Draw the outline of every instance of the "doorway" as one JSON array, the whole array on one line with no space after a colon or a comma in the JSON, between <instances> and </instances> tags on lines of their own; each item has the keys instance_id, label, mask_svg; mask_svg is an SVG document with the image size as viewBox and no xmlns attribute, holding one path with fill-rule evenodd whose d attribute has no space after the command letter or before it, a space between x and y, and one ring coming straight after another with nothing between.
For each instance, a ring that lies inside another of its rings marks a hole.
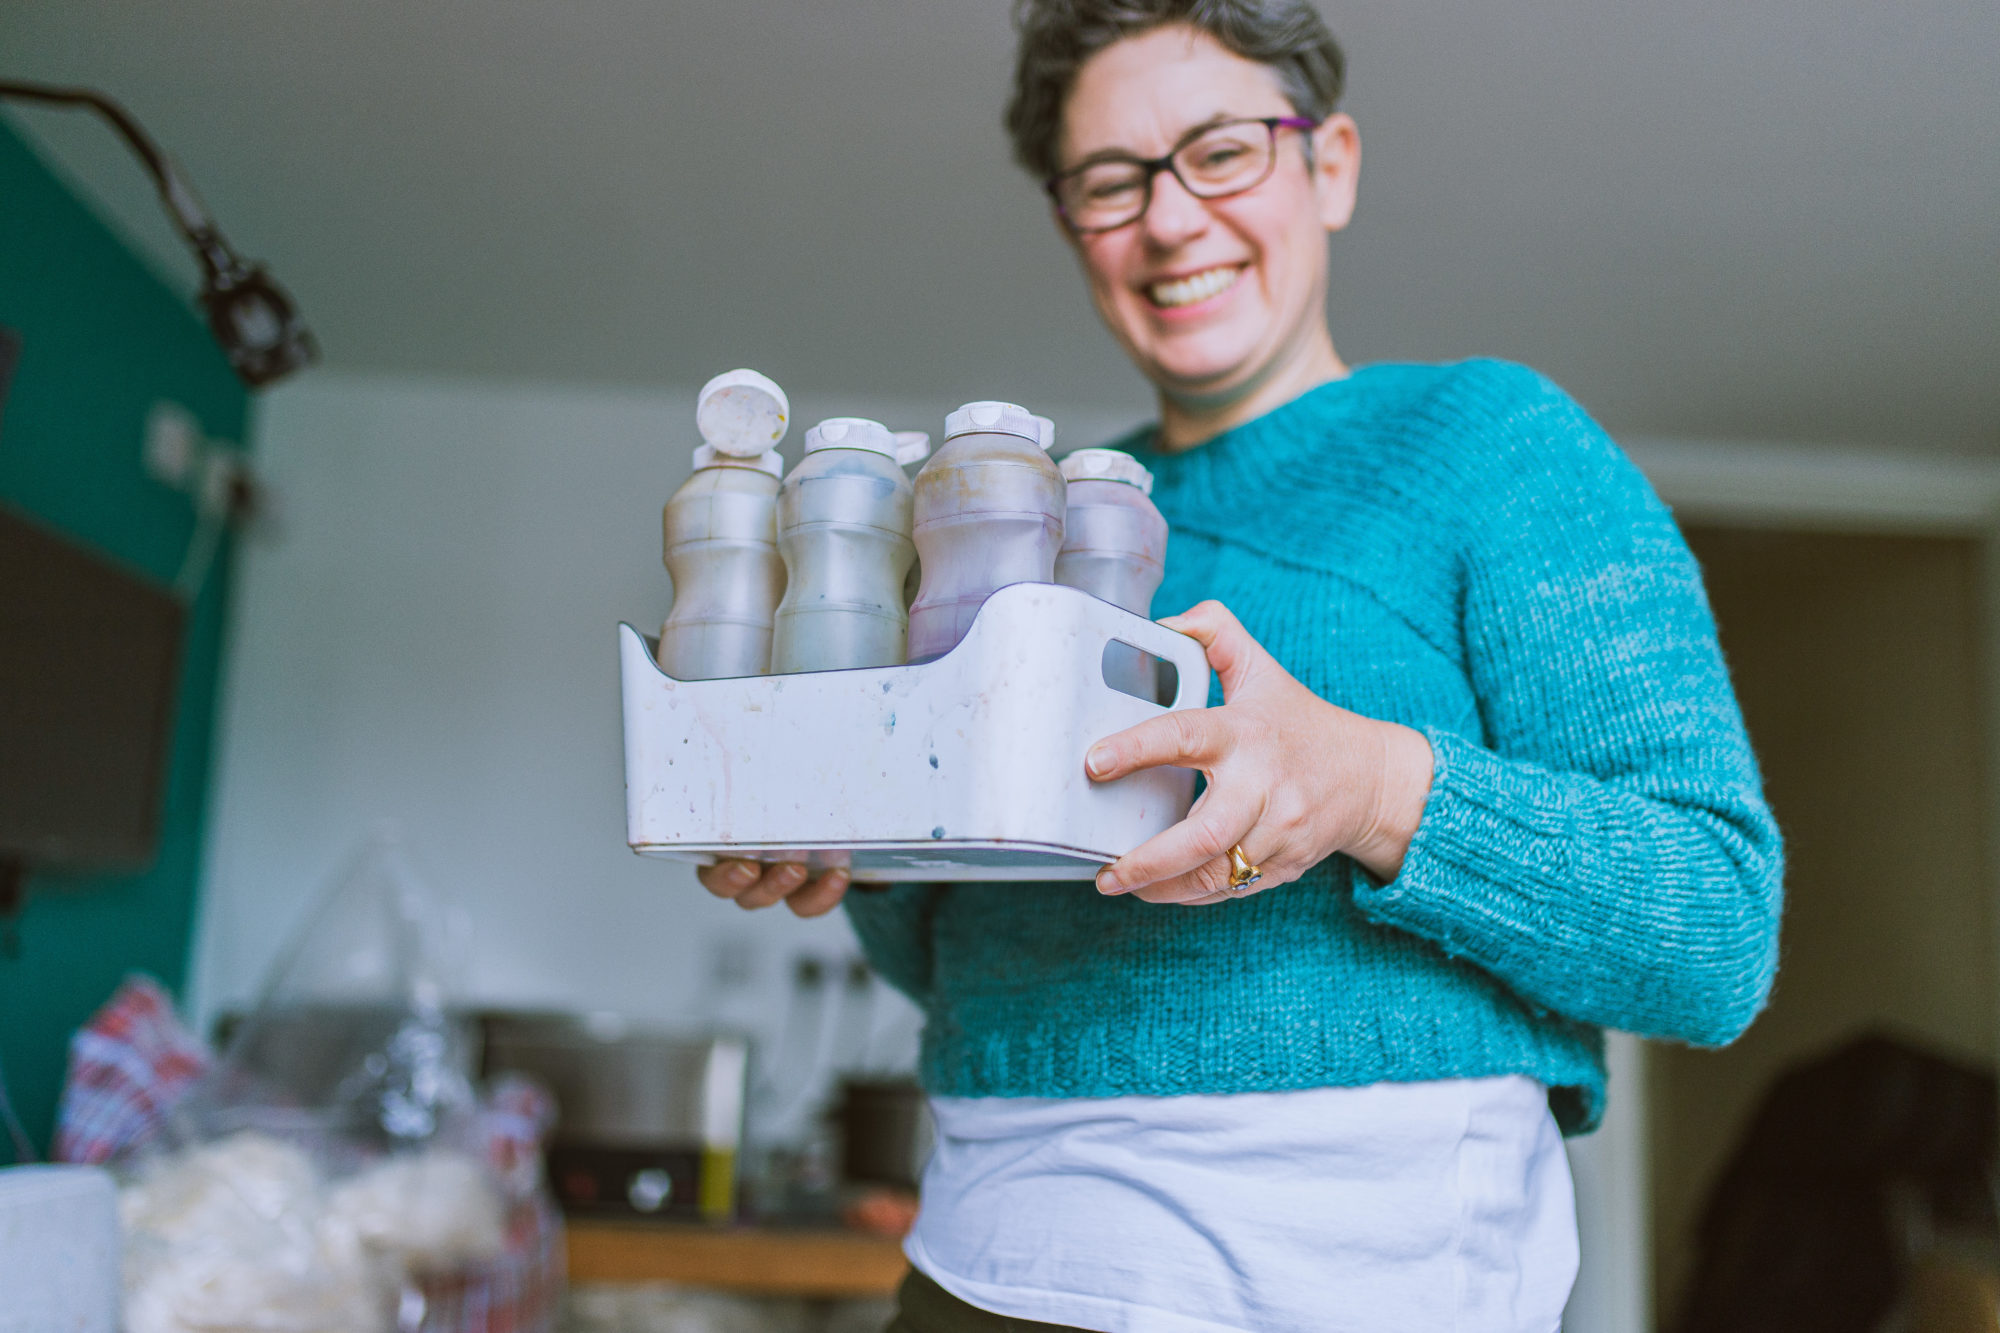
<instances>
[{"instance_id":1,"label":"doorway","mask_svg":"<svg viewBox=\"0 0 2000 1333\"><path fill-rule=\"evenodd\" d=\"M1770 1006L1738 1044L1716 1052L1656 1043L1646 1049L1655 1319L1669 1327L1691 1274L1698 1212L1760 1098L1780 1072L1867 1031L1888 1033L1968 1064L1990 1067L1996 1042L1995 935L1988 860L1987 733L1982 704L1982 549L1971 538L1774 531L1691 525L1685 533L1704 571L1722 642L1786 845L1788 862L1780 970Z\"/></svg>"}]
</instances>

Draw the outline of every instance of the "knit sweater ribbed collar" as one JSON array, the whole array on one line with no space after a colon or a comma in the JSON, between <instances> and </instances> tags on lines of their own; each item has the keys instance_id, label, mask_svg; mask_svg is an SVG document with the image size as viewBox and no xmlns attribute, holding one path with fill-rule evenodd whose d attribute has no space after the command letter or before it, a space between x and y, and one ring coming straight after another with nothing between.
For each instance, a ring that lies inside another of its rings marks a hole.
<instances>
[{"instance_id":1,"label":"knit sweater ribbed collar","mask_svg":"<svg viewBox=\"0 0 2000 1333\"><path fill-rule=\"evenodd\" d=\"M1145 426L1118 444L1139 458L1155 475L1153 498L1174 525L1211 533L1243 535L1244 529L1264 526L1255 520L1301 483L1301 469L1311 467L1339 436L1341 423L1365 412L1379 368L1355 367L1347 376L1320 384L1262 415L1183 451L1167 452L1157 449L1157 425Z\"/></svg>"}]
</instances>

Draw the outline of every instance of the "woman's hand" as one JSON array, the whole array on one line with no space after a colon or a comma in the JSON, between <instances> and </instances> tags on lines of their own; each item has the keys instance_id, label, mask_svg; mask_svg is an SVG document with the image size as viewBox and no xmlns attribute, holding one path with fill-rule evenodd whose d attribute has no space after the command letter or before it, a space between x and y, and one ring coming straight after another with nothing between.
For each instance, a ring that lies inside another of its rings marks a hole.
<instances>
[{"instance_id":1,"label":"woman's hand","mask_svg":"<svg viewBox=\"0 0 2000 1333\"><path fill-rule=\"evenodd\" d=\"M1187 817L1102 870L1096 878L1100 893L1132 893L1150 902L1201 905L1229 900L1230 850L1235 845L1263 872L1254 892L1290 882L1332 854L1344 852L1383 880L1398 874L1428 797L1433 761L1428 740L1408 727L1369 719L1321 700L1283 669L1220 603L1206 600L1187 612L1158 622L1200 641L1221 683L1225 703L1220 708L1173 711L1098 742L1085 758L1089 777L1105 782L1153 766L1172 765L1201 770L1208 786Z\"/></svg>"},{"instance_id":2,"label":"woman's hand","mask_svg":"<svg viewBox=\"0 0 2000 1333\"><path fill-rule=\"evenodd\" d=\"M798 863L767 864L743 860L726 860L697 870L697 878L715 896L735 901L738 906L750 911L771 906L782 900L798 917L817 917L830 911L840 903L849 884L849 872L838 867L810 879L807 867Z\"/></svg>"}]
</instances>

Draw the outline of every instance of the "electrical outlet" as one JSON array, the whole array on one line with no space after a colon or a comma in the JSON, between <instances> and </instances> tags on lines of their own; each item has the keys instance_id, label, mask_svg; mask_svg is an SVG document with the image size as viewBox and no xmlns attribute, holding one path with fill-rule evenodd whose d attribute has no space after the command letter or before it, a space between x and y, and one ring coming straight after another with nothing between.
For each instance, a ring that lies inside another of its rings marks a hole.
<instances>
[{"instance_id":1,"label":"electrical outlet","mask_svg":"<svg viewBox=\"0 0 2000 1333\"><path fill-rule=\"evenodd\" d=\"M146 473L158 482L179 490L196 489L208 447L199 422L184 408L172 402L162 401L155 404L148 418L143 444L143 459Z\"/></svg>"},{"instance_id":2,"label":"electrical outlet","mask_svg":"<svg viewBox=\"0 0 2000 1333\"><path fill-rule=\"evenodd\" d=\"M142 442L142 461L145 472L157 481L190 497L197 522L173 585L183 600L192 603L198 596L226 531L247 529L268 512L268 500L245 455L229 442L207 438L198 419L182 405L161 399L150 410Z\"/></svg>"},{"instance_id":3,"label":"electrical outlet","mask_svg":"<svg viewBox=\"0 0 2000 1333\"><path fill-rule=\"evenodd\" d=\"M239 490L247 480L247 471L231 453L218 449L210 449L201 457L197 475L191 487L199 514L234 517L240 503Z\"/></svg>"},{"instance_id":4,"label":"electrical outlet","mask_svg":"<svg viewBox=\"0 0 2000 1333\"><path fill-rule=\"evenodd\" d=\"M247 458L231 442L208 438L194 415L179 404L163 400L155 404L148 417L143 443L143 462L146 473L159 483L190 495L198 515L242 526L265 512L269 498L258 481Z\"/></svg>"}]
</instances>

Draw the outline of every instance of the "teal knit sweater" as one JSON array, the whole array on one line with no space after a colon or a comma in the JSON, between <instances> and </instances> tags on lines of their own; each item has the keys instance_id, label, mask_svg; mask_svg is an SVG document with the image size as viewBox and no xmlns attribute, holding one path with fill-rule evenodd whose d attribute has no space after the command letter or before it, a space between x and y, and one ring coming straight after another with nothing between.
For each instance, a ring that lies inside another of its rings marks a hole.
<instances>
[{"instance_id":1,"label":"teal knit sweater","mask_svg":"<svg viewBox=\"0 0 2000 1333\"><path fill-rule=\"evenodd\" d=\"M1782 856L1694 562L1667 510L1623 453L1574 401L1531 370L1477 360L1455 365L1369 365L1181 455L1151 451L1147 431L1124 443L1151 467L1171 538L1156 614L1215 597L1308 689L1342 707L1423 730L1434 749L1436 775L1400 875L1385 885L1337 855L1297 882L1209 908L1154 905L1080 884L912 885L846 897L851 918L874 966L925 1010L922 1080L937 1095L1080 1097L1261 1091L1521 1073L1543 1081L1565 1132L1594 1128L1604 1105L1603 1027L1712 1046L1734 1040L1763 1005L1776 969Z\"/></svg>"}]
</instances>

